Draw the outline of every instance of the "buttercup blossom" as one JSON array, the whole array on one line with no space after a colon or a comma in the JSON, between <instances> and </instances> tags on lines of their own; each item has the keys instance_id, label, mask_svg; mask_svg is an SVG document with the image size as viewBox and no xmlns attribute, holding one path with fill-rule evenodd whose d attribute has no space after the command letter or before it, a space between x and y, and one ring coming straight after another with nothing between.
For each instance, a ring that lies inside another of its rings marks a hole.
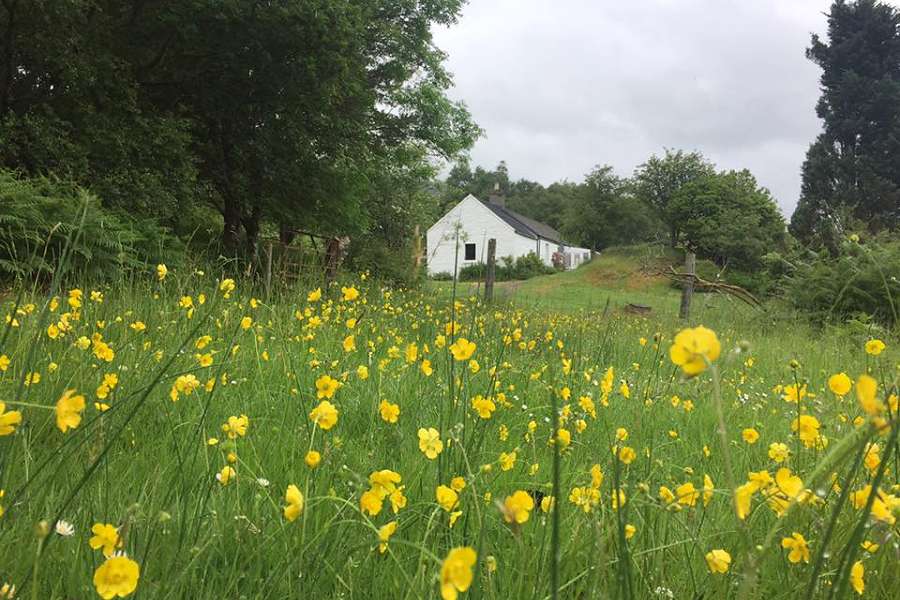
<instances>
[{"instance_id":1,"label":"buttercup blossom","mask_svg":"<svg viewBox=\"0 0 900 600\"><path fill-rule=\"evenodd\" d=\"M532 510L534 509L534 501L530 494L522 490L518 490L505 499L501 510L504 520L508 523L513 523L522 524L528 521Z\"/></svg>"},{"instance_id":2,"label":"buttercup blossom","mask_svg":"<svg viewBox=\"0 0 900 600\"><path fill-rule=\"evenodd\" d=\"M476 350L476 344L467 340L468 339L460 337L450 347L451 353L456 361L464 361L469 360Z\"/></svg>"},{"instance_id":3,"label":"buttercup blossom","mask_svg":"<svg viewBox=\"0 0 900 600\"><path fill-rule=\"evenodd\" d=\"M105 600L110 600L117 597L123 598L131 594L136 590L140 574L140 569L137 562L125 556L113 556L100 565L94 573L93 582L97 593Z\"/></svg>"},{"instance_id":4,"label":"buttercup blossom","mask_svg":"<svg viewBox=\"0 0 900 600\"><path fill-rule=\"evenodd\" d=\"M801 562L808 563L810 558L810 552L807 542L802 534L795 532L789 537L782 538L781 544L782 548L789 550L788 559L791 563L797 563Z\"/></svg>"},{"instance_id":5,"label":"buttercup blossom","mask_svg":"<svg viewBox=\"0 0 900 600\"><path fill-rule=\"evenodd\" d=\"M56 418L57 426L64 434L70 429L77 428L81 422L81 414L85 409L85 399L83 395L76 394L75 390L66 390L56 405Z\"/></svg>"},{"instance_id":6,"label":"buttercup blossom","mask_svg":"<svg viewBox=\"0 0 900 600\"><path fill-rule=\"evenodd\" d=\"M441 441L439 432L434 428L422 428L418 429L419 448L425 454L428 459L436 459L443 449L443 442Z\"/></svg>"},{"instance_id":7,"label":"buttercup blossom","mask_svg":"<svg viewBox=\"0 0 900 600\"><path fill-rule=\"evenodd\" d=\"M689 376L697 375L705 370L709 364L715 361L720 355L721 347L715 332L702 326L685 329L677 334L670 349L670 358L674 364L681 367L683 372Z\"/></svg>"},{"instance_id":8,"label":"buttercup blossom","mask_svg":"<svg viewBox=\"0 0 900 600\"><path fill-rule=\"evenodd\" d=\"M22 414L18 411L6 411L6 406L4 402L0 401L0 437L10 435L14 432L16 427L22 422Z\"/></svg>"},{"instance_id":9,"label":"buttercup blossom","mask_svg":"<svg viewBox=\"0 0 900 600\"><path fill-rule=\"evenodd\" d=\"M731 555L726 551L722 549L714 549L707 553L705 557L710 572L714 574L723 574L728 572L731 562Z\"/></svg>"},{"instance_id":10,"label":"buttercup blossom","mask_svg":"<svg viewBox=\"0 0 900 600\"><path fill-rule=\"evenodd\" d=\"M473 581L473 574L472 570L477 560L477 553L470 547L457 547L450 550L441 567L441 576L440 580L442 600L457 600L459 593L467 591Z\"/></svg>"},{"instance_id":11,"label":"buttercup blossom","mask_svg":"<svg viewBox=\"0 0 900 600\"><path fill-rule=\"evenodd\" d=\"M283 514L286 519L291 522L295 521L301 514L304 508L304 498L302 493L296 485L292 484L287 487L285 494L285 500L286 504L283 509Z\"/></svg>"},{"instance_id":12,"label":"buttercup blossom","mask_svg":"<svg viewBox=\"0 0 900 600\"><path fill-rule=\"evenodd\" d=\"M89 544L92 549L96 550L101 549L104 556L108 557L112 556L116 549L122 547L122 541L119 536L117 528L110 524L97 523L92 526L91 530L94 535L89 540Z\"/></svg>"},{"instance_id":13,"label":"buttercup blossom","mask_svg":"<svg viewBox=\"0 0 900 600\"><path fill-rule=\"evenodd\" d=\"M852 386L852 381L845 373L841 372L833 375L828 379L828 387L835 395L843 397L845 395L849 392Z\"/></svg>"},{"instance_id":14,"label":"buttercup blossom","mask_svg":"<svg viewBox=\"0 0 900 600\"><path fill-rule=\"evenodd\" d=\"M867 341L865 345L865 349L866 353L873 356L877 356L881 354L886 347L885 343L879 339L872 339Z\"/></svg>"},{"instance_id":15,"label":"buttercup blossom","mask_svg":"<svg viewBox=\"0 0 900 600\"><path fill-rule=\"evenodd\" d=\"M310 419L323 430L328 431L337 423L339 412L333 404L327 400L322 400L309 414Z\"/></svg>"}]
</instances>

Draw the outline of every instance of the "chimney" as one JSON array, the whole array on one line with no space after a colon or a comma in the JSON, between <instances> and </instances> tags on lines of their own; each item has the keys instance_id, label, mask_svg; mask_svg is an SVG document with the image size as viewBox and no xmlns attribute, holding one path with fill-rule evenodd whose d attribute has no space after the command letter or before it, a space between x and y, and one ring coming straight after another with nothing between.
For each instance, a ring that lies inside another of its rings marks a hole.
<instances>
[{"instance_id":1,"label":"chimney","mask_svg":"<svg viewBox=\"0 0 900 600\"><path fill-rule=\"evenodd\" d=\"M499 182L495 182L493 191L488 197L488 203L496 205L496 206L505 207L505 198L500 191L500 186Z\"/></svg>"}]
</instances>

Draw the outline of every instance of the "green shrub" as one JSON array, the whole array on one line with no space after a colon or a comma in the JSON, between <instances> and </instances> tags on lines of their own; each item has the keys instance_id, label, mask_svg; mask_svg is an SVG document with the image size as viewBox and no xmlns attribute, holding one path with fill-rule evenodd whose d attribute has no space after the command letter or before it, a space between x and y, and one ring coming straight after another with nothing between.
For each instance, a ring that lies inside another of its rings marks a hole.
<instances>
[{"instance_id":1,"label":"green shrub","mask_svg":"<svg viewBox=\"0 0 900 600\"><path fill-rule=\"evenodd\" d=\"M508 256L501 258L495 266L495 277L496 281L520 280L528 279L536 276L555 273L557 271L552 267L545 265L535 253L529 253L514 259ZM474 281L484 279L487 266L483 263L476 263L463 267L459 272L459 281Z\"/></svg>"},{"instance_id":2,"label":"green shrub","mask_svg":"<svg viewBox=\"0 0 900 600\"><path fill-rule=\"evenodd\" d=\"M854 319L866 321L870 319L889 325L897 326L900 309L900 240L893 236L874 238L863 243L845 241L835 257L825 251L800 250L794 255L784 257L774 253L766 256L768 274L780 275L779 290L786 300L799 309L808 313L818 322Z\"/></svg>"},{"instance_id":3,"label":"green shrub","mask_svg":"<svg viewBox=\"0 0 900 600\"><path fill-rule=\"evenodd\" d=\"M57 271L65 247L69 246L68 271L74 275L91 279L115 279L130 271L146 269L160 262L178 263L182 255L182 244L151 220L138 221L104 208L95 196L71 183L49 178L21 178L11 171L0 170L0 279L48 279Z\"/></svg>"}]
</instances>

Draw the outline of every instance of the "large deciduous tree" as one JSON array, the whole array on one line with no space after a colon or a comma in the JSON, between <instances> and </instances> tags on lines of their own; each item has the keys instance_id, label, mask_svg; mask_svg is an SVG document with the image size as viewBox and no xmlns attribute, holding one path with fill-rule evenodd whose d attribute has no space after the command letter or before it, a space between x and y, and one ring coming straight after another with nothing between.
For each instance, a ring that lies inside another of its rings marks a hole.
<instances>
[{"instance_id":1,"label":"large deciduous tree","mask_svg":"<svg viewBox=\"0 0 900 600\"><path fill-rule=\"evenodd\" d=\"M784 219L768 190L759 186L750 171L744 170L709 175L695 180L681 187L671 200L667 209L672 226L679 232L679 242L700 256L714 261L721 266L727 265L740 270L749 270L760 267L763 255L781 248L785 231Z\"/></svg>"},{"instance_id":2,"label":"large deciduous tree","mask_svg":"<svg viewBox=\"0 0 900 600\"><path fill-rule=\"evenodd\" d=\"M659 229L659 222L644 201L634 195L629 181L615 175L611 166L598 166L587 175L584 182L566 206L562 221L562 232L569 239L576 243L598 250L611 246L633 244L652 239Z\"/></svg>"},{"instance_id":3,"label":"large deciduous tree","mask_svg":"<svg viewBox=\"0 0 900 600\"><path fill-rule=\"evenodd\" d=\"M900 224L900 10L886 3L873 0L844 1L834 1L829 14L827 41L814 34L806 56L822 68L821 84L822 95L816 107L817 113L824 123L824 130L810 147L804 164L801 197L791 220L791 232L802 241L835 248L837 237L845 227L847 217L862 220L873 230L896 229Z\"/></svg>"},{"instance_id":4,"label":"large deciduous tree","mask_svg":"<svg viewBox=\"0 0 900 600\"><path fill-rule=\"evenodd\" d=\"M670 205L673 199L684 186L696 180L714 174L714 166L698 152L674 151L666 148L663 158L653 155L636 169L633 177L635 194L656 211L658 218L669 226L670 242L673 247L677 244L680 232L670 214Z\"/></svg>"},{"instance_id":5,"label":"large deciduous tree","mask_svg":"<svg viewBox=\"0 0 900 600\"><path fill-rule=\"evenodd\" d=\"M92 187L107 201L131 212L180 222L185 206L202 199L222 213L224 248L237 253L242 242L252 256L263 223L267 220L332 236L366 232L381 212L372 208L384 200L385 174L414 171L435 157L452 158L471 145L479 133L464 106L446 98L451 79L443 67L444 54L432 43L431 27L453 24L463 0L58 0L0 0L0 164L33 172L56 172ZM419 162L394 169L392 163L400 155Z\"/></svg>"}]
</instances>

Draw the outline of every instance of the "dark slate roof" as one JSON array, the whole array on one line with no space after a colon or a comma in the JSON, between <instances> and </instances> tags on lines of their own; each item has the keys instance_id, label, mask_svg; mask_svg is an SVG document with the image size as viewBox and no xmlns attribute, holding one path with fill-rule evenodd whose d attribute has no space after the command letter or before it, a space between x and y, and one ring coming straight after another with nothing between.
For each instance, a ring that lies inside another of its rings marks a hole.
<instances>
[{"instance_id":1,"label":"dark slate roof","mask_svg":"<svg viewBox=\"0 0 900 600\"><path fill-rule=\"evenodd\" d=\"M563 243L562 239L558 231L547 225L527 217L498 204L490 202L485 202L484 205L515 229L517 233L533 239L541 238L559 244Z\"/></svg>"}]
</instances>

